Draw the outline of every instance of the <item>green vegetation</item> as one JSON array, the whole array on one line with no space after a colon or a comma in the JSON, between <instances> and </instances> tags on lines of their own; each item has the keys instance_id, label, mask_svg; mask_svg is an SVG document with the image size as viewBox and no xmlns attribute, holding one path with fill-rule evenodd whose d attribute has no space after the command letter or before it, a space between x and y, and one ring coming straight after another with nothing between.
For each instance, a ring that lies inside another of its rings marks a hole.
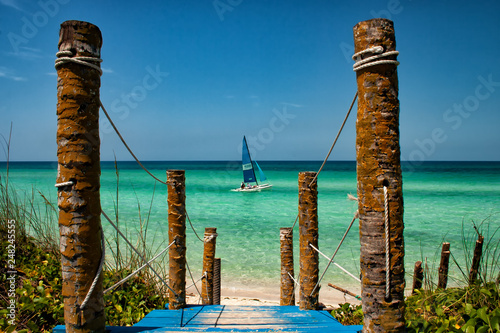
<instances>
[{"instance_id":1,"label":"green vegetation","mask_svg":"<svg viewBox=\"0 0 500 333\"><path fill-rule=\"evenodd\" d=\"M431 281L431 276L427 270L423 289L417 290L410 296L406 298L406 320L407 332L455 332L478 333L491 333L500 332L500 295L499 291L500 277L500 241L498 237L499 227L492 231L488 230L490 226L495 224L490 221L485 221L478 227L474 226L475 232L462 236L465 260L465 268L460 267L454 257L452 257L462 275L461 281L456 281L463 286L444 289L435 288L436 284ZM363 324L363 315L361 306L344 303L339 308L332 311L332 315L344 325ZM484 241L485 246L477 279L473 281L469 280L469 272L472 265L472 259L471 254L475 243L474 236L482 234L479 229L483 229L489 238Z\"/></svg>"},{"instance_id":2,"label":"green vegetation","mask_svg":"<svg viewBox=\"0 0 500 333\"><path fill-rule=\"evenodd\" d=\"M8 183L8 178L2 178L0 182L0 241L1 245L0 260L2 264L0 268L1 283L0 290L0 332L39 332L48 331L58 324L64 324L64 314L61 290L62 285L57 222L57 209L40 193L32 192L30 197L20 198ZM136 323L152 310L163 308L168 301L165 287L157 283L157 279L146 270L143 271L105 295L107 325L120 326L129 326ZM112 236L107 239L107 248L112 250L105 266L103 284L105 289L113 285L143 264L136 254L128 250L120 250L118 240ZM151 247L147 247L145 231L148 222L140 218L140 227L138 240L136 246L144 257L151 258ZM15 308L15 320L11 321L9 305L12 299L16 299ZM40 197L45 204L41 207L35 203ZM118 219L118 207L115 212ZM14 284L9 283L13 277Z\"/></svg>"}]
</instances>

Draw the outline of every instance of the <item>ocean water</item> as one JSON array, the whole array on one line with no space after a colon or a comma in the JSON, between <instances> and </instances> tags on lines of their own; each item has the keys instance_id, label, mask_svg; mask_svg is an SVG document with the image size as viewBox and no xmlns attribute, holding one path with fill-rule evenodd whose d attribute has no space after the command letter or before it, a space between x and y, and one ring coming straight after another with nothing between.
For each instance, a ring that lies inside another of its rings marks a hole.
<instances>
[{"instance_id":1,"label":"ocean water","mask_svg":"<svg viewBox=\"0 0 500 333\"><path fill-rule=\"evenodd\" d=\"M263 161L259 163L273 186L272 190L253 193L230 192L242 183L240 162L190 162L146 162L146 166L160 179L166 179L166 169L186 169L186 208L195 230L201 238L205 227L216 227L218 232L216 256L222 259L222 285L228 289L259 290L279 295L280 263L279 228L292 226L297 215L298 195L298 172L303 171L317 171L322 162L314 161ZM489 222L491 232L500 225L500 162L425 162L418 165L403 163L405 262L408 288L411 284L414 263L418 260L427 261L429 268L437 274L440 246L443 241L450 242L452 254L460 264L464 266L463 234L473 235L472 223ZM119 206L120 224L132 240L137 237L141 221L148 221L149 245L157 252L168 244L167 225L167 192L165 186L157 183L133 162L118 162L119 178ZM328 161L318 179L319 241L320 250L327 255L332 255L357 209L357 203L346 198L348 194L356 195L356 162ZM43 199L36 193L41 192L52 202L57 203L57 191L54 186L57 166L55 162L10 162L9 183L21 194L31 195L34 189L35 197L43 206ZM359 276L359 229L356 221L334 260L355 276ZM113 162L102 162L101 199L103 210L113 217L116 200L117 178ZM196 278L201 276L203 244L196 237L192 228L187 223L187 244L188 262ZM359 292L359 283L332 264L321 285L332 283ZM296 275L298 275L298 225L294 230ZM452 284L454 279L460 280L460 274L452 260L450 267ZM101 219L108 238L115 234L106 220ZM320 273L326 268L327 260L320 256ZM5 180L5 162L0 167L0 173ZM169 256L162 256L165 264ZM498 232L494 237L498 241Z\"/></svg>"}]
</instances>

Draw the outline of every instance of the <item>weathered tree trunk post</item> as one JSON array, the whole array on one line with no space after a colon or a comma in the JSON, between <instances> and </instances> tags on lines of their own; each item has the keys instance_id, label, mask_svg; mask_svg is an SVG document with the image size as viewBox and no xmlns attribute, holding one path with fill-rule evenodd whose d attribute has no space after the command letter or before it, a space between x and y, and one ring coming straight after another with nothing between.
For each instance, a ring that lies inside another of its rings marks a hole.
<instances>
[{"instance_id":1,"label":"weathered tree trunk post","mask_svg":"<svg viewBox=\"0 0 500 333\"><path fill-rule=\"evenodd\" d=\"M294 277L293 243L293 230L290 226L285 228L280 228L280 241L281 263L281 273L280 296L280 306L295 305L295 285L292 277Z\"/></svg>"},{"instance_id":2,"label":"weathered tree trunk post","mask_svg":"<svg viewBox=\"0 0 500 333\"><path fill-rule=\"evenodd\" d=\"M169 244L175 241L175 244L169 248L169 284L172 290L169 290L169 309L180 309L186 306L186 237L186 216L185 201L186 197L185 192L185 170L168 170L167 173L168 206Z\"/></svg>"},{"instance_id":3,"label":"weathered tree trunk post","mask_svg":"<svg viewBox=\"0 0 500 333\"><path fill-rule=\"evenodd\" d=\"M484 236L483 236L479 234L476 243L474 251L473 258L469 275L469 285L470 285L474 284L477 278L478 273L481 259L482 255L482 249L484 240Z\"/></svg>"},{"instance_id":4,"label":"weathered tree trunk post","mask_svg":"<svg viewBox=\"0 0 500 333\"><path fill-rule=\"evenodd\" d=\"M300 255L300 287L299 308L302 310L317 310L319 305L319 286L315 288L319 280L318 274L319 272L319 265L318 254L310 245L318 248L318 225L317 202L317 181L312 182L316 174L315 172L299 172L299 201L298 205L299 215L299 233Z\"/></svg>"},{"instance_id":5,"label":"weathered tree trunk post","mask_svg":"<svg viewBox=\"0 0 500 333\"><path fill-rule=\"evenodd\" d=\"M446 289L447 285L448 277L449 264L450 250L450 243L446 242L445 241L442 245L441 259L440 264L439 271L438 284L438 288L445 289Z\"/></svg>"},{"instance_id":6,"label":"weathered tree trunk post","mask_svg":"<svg viewBox=\"0 0 500 333\"><path fill-rule=\"evenodd\" d=\"M357 175L359 208L361 256L360 260L362 279L362 304L364 315L364 332L403 332L405 328L404 309L404 260L402 179L400 161L398 80L394 30L392 21L385 19L374 19L358 23L354 28L354 40L357 62L355 66L358 90L358 110L356 127ZM388 245L390 253L387 271L386 267L385 206L384 185L387 189L389 230Z\"/></svg>"},{"instance_id":7,"label":"weathered tree trunk post","mask_svg":"<svg viewBox=\"0 0 500 333\"><path fill-rule=\"evenodd\" d=\"M424 276L422 265L422 261L418 261L416 263L415 262L413 279L412 290L413 295L417 289L418 290L422 288L422 283Z\"/></svg>"},{"instance_id":8,"label":"weathered tree trunk post","mask_svg":"<svg viewBox=\"0 0 500 333\"><path fill-rule=\"evenodd\" d=\"M213 300L214 298L213 304L216 305L220 305L221 287L221 259L219 258L214 258L214 265L213 286Z\"/></svg>"},{"instance_id":9,"label":"weathered tree trunk post","mask_svg":"<svg viewBox=\"0 0 500 333\"><path fill-rule=\"evenodd\" d=\"M64 301L64 316L67 332L105 332L105 317L103 297L102 274L83 309L81 307L98 272L103 251L102 242L101 210L99 189L100 185L99 91L100 87L100 74L98 70L73 62L57 63L58 82L57 86L58 94L57 114L58 118L57 137L58 172L57 176L60 242L62 273L62 293ZM61 24L59 43L59 52L67 58L80 57L89 57L99 59L102 42L101 32L97 26L86 22L76 21L67 21Z\"/></svg>"},{"instance_id":10,"label":"weathered tree trunk post","mask_svg":"<svg viewBox=\"0 0 500 333\"><path fill-rule=\"evenodd\" d=\"M216 228L205 228L204 241L203 266L203 273L205 276L202 282L202 304L207 305L213 305L214 300L213 293L213 277L214 261L216 249L216 236L217 238Z\"/></svg>"}]
</instances>

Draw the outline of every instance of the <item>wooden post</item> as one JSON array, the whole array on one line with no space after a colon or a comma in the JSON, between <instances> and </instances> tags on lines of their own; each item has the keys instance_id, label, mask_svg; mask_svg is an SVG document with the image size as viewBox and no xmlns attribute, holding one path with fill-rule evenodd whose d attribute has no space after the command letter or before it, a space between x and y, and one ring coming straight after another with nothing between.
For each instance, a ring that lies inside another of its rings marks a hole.
<instances>
[{"instance_id":1,"label":"wooden post","mask_svg":"<svg viewBox=\"0 0 500 333\"><path fill-rule=\"evenodd\" d=\"M319 306L319 286L315 288L318 281L319 265L318 254L310 245L310 244L318 248L318 225L317 202L317 181L312 182L316 174L315 172L301 172L299 175L299 201L298 205L299 215L299 233L300 255L300 287L299 308L302 310L317 310Z\"/></svg>"},{"instance_id":2,"label":"wooden post","mask_svg":"<svg viewBox=\"0 0 500 333\"><path fill-rule=\"evenodd\" d=\"M415 264L414 270L413 281L412 289L412 293L415 293L415 290L418 290L422 288L422 284L424 276L423 271L422 265L422 261L417 261Z\"/></svg>"},{"instance_id":3,"label":"wooden post","mask_svg":"<svg viewBox=\"0 0 500 333\"><path fill-rule=\"evenodd\" d=\"M385 61L357 70L356 75L358 90L358 110L356 128L357 189L360 220L360 262L362 278L362 305L365 318L363 332L401 332L405 331L404 276L403 206L402 179L400 161L398 79L394 53L380 59ZM374 48L387 52L395 51L395 35L392 21L385 19L374 19L358 23L354 28L355 53L362 52L359 61L379 54ZM389 270L386 270L385 214L384 185L388 191L389 246L390 252ZM386 283L388 271L390 283ZM386 287L388 287L388 297L386 297Z\"/></svg>"},{"instance_id":4,"label":"wooden post","mask_svg":"<svg viewBox=\"0 0 500 333\"><path fill-rule=\"evenodd\" d=\"M81 306L95 278L99 268L103 251L101 235L102 236L100 194L100 140L99 136L100 74L96 69L72 62L65 62L57 65L58 82L57 87L58 96L57 113L57 141L58 171L57 178L62 279L62 292L64 303L64 318L67 332L105 332L105 317L101 275L83 310ZM66 57L88 57L100 59L102 40L101 33L98 27L90 23L78 21L67 21L61 24L59 43L59 51L67 51Z\"/></svg>"},{"instance_id":5,"label":"wooden post","mask_svg":"<svg viewBox=\"0 0 500 333\"><path fill-rule=\"evenodd\" d=\"M281 273L280 296L280 306L291 305L295 305L295 284L293 279L294 275L293 245L293 230L290 226L285 228L280 228L280 241L281 263Z\"/></svg>"},{"instance_id":6,"label":"wooden post","mask_svg":"<svg viewBox=\"0 0 500 333\"><path fill-rule=\"evenodd\" d=\"M169 284L172 290L169 290L169 309L180 309L186 306L186 237L186 231L185 188L185 170L167 170L168 208L168 227L169 244L175 240L175 244L170 247L169 252Z\"/></svg>"},{"instance_id":7,"label":"wooden post","mask_svg":"<svg viewBox=\"0 0 500 333\"><path fill-rule=\"evenodd\" d=\"M216 305L220 305L221 287L221 259L219 258L214 258L214 263L213 284L213 300L214 298L213 304Z\"/></svg>"},{"instance_id":8,"label":"wooden post","mask_svg":"<svg viewBox=\"0 0 500 333\"><path fill-rule=\"evenodd\" d=\"M441 259L440 264L439 271L438 284L438 288L445 289L446 289L448 277L449 264L450 250L450 243L446 242L445 241L442 245Z\"/></svg>"},{"instance_id":9,"label":"wooden post","mask_svg":"<svg viewBox=\"0 0 500 333\"><path fill-rule=\"evenodd\" d=\"M217 238L216 228L205 228L204 241L203 266L203 273L205 277L202 281L202 304L206 305L210 305L214 304L213 291L213 277L214 261L216 249L216 236Z\"/></svg>"},{"instance_id":10,"label":"wooden post","mask_svg":"<svg viewBox=\"0 0 500 333\"><path fill-rule=\"evenodd\" d=\"M477 278L480 263L482 254L482 250L484 239L483 235L478 234L478 238L476 242L472 263L469 276L469 285L470 285L474 284Z\"/></svg>"}]
</instances>

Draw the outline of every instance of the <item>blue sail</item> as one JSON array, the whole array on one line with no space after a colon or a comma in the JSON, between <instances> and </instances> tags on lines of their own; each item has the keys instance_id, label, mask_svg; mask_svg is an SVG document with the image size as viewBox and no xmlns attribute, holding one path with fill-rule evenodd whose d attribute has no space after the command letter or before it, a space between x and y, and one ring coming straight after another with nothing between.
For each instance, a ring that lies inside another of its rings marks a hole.
<instances>
[{"instance_id":1,"label":"blue sail","mask_svg":"<svg viewBox=\"0 0 500 333\"><path fill-rule=\"evenodd\" d=\"M244 182L247 183L253 182L257 182L252 162L245 137L243 138L242 153L242 165Z\"/></svg>"},{"instance_id":2,"label":"blue sail","mask_svg":"<svg viewBox=\"0 0 500 333\"><path fill-rule=\"evenodd\" d=\"M259 177L261 182L263 182L267 180L267 178L257 162L255 160L255 165L257 166L259 173Z\"/></svg>"}]
</instances>

